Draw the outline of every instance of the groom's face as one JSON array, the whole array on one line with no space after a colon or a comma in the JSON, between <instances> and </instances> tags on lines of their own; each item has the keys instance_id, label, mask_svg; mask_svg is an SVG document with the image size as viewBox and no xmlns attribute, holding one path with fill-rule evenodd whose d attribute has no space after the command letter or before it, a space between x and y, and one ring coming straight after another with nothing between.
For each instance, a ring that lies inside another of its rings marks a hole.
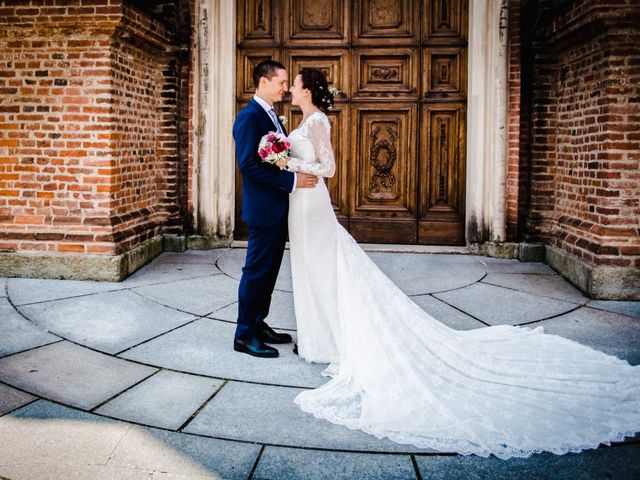
<instances>
[{"instance_id":1,"label":"groom's face","mask_svg":"<svg viewBox=\"0 0 640 480\"><path fill-rule=\"evenodd\" d=\"M258 92L261 98L271 103L280 102L287 90L288 75L285 69L278 69L275 74L270 80L265 77L262 77L260 83L260 91Z\"/></svg>"}]
</instances>

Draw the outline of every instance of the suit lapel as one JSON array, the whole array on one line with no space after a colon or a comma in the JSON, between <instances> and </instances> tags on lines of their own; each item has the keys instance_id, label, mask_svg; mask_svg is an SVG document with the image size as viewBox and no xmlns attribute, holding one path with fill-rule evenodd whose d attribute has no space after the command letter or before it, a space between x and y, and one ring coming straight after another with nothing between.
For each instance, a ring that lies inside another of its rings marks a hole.
<instances>
[{"instance_id":1,"label":"suit lapel","mask_svg":"<svg viewBox=\"0 0 640 480\"><path fill-rule=\"evenodd\" d=\"M269 123L269 130L276 127L273 122L272 118L269 115L255 99L252 99L250 103L253 107L261 112L263 120ZM280 121L279 117L276 115L277 120L286 137L287 133L286 130Z\"/></svg>"}]
</instances>

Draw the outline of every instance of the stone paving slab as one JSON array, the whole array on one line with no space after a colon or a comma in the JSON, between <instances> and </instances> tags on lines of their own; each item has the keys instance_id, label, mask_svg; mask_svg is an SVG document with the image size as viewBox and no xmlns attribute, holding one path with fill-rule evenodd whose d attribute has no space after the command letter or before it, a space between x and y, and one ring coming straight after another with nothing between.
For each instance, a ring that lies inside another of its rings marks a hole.
<instances>
[{"instance_id":1,"label":"stone paving slab","mask_svg":"<svg viewBox=\"0 0 640 480\"><path fill-rule=\"evenodd\" d=\"M583 305L590 300L585 295L559 275L529 274L491 273L481 281L484 283L501 286L536 295L540 297L547 297Z\"/></svg>"},{"instance_id":2,"label":"stone paving slab","mask_svg":"<svg viewBox=\"0 0 640 480\"><path fill-rule=\"evenodd\" d=\"M5 472L11 465L25 470L34 465L60 465L72 472L75 463L92 464L106 464L116 446L132 426L119 422L115 422L46 401L40 400L0 418L0 438L12 440L0 442L0 472Z\"/></svg>"},{"instance_id":3,"label":"stone paving slab","mask_svg":"<svg viewBox=\"0 0 640 480\"><path fill-rule=\"evenodd\" d=\"M415 471L410 456L406 455L388 455L323 451L277 447L266 447L262 455L252 478L258 480L290 479L303 480L329 479L336 480L351 480L356 479L379 480L403 480L416 478Z\"/></svg>"},{"instance_id":4,"label":"stone paving slab","mask_svg":"<svg viewBox=\"0 0 640 480\"><path fill-rule=\"evenodd\" d=\"M237 300L238 282L224 275L209 276L175 281L175 282L144 286L136 288L135 292L144 297L169 307L201 316L224 307Z\"/></svg>"},{"instance_id":5,"label":"stone paving slab","mask_svg":"<svg viewBox=\"0 0 640 480\"><path fill-rule=\"evenodd\" d=\"M556 334L626 360L633 365L640 365L640 321L631 317L609 312L588 308L583 308L567 314L531 325L532 326L544 326L545 333Z\"/></svg>"},{"instance_id":6,"label":"stone paving slab","mask_svg":"<svg viewBox=\"0 0 640 480\"><path fill-rule=\"evenodd\" d=\"M115 290L120 290L125 288L122 283L112 282L79 281L71 280L36 279L19 278L9 279L8 286L9 296L14 304L18 306L27 304L80 296Z\"/></svg>"},{"instance_id":7,"label":"stone paving slab","mask_svg":"<svg viewBox=\"0 0 640 480\"><path fill-rule=\"evenodd\" d=\"M457 288L473 283L481 279L486 273L485 267L475 257L459 255L440 255L369 252L369 256L407 295L414 295L425 294ZM224 273L239 280L245 256L245 250L235 249L219 258L218 266ZM276 284L277 289L288 291L292 291L289 251L286 251L278 280Z\"/></svg>"},{"instance_id":8,"label":"stone paving slab","mask_svg":"<svg viewBox=\"0 0 640 480\"><path fill-rule=\"evenodd\" d=\"M424 295L411 297L411 299L425 311L433 317L451 328L458 330L468 330L478 328L485 327L486 325L470 316L454 308L440 300L430 295Z\"/></svg>"},{"instance_id":9,"label":"stone paving slab","mask_svg":"<svg viewBox=\"0 0 640 480\"><path fill-rule=\"evenodd\" d=\"M220 274L220 270L212 263L196 264L182 264L171 262L151 262L128 277L119 284L126 288L130 288L138 286L171 282L192 278L202 277Z\"/></svg>"},{"instance_id":10,"label":"stone paving slab","mask_svg":"<svg viewBox=\"0 0 640 480\"><path fill-rule=\"evenodd\" d=\"M266 320L267 324L273 328L277 329L292 330L296 330L296 323L293 299L293 294L289 292L278 291L274 291L269 314ZM234 303L212 313L208 317L232 322L236 322L238 311L238 302Z\"/></svg>"},{"instance_id":11,"label":"stone paving slab","mask_svg":"<svg viewBox=\"0 0 640 480\"><path fill-rule=\"evenodd\" d=\"M153 260L154 263L167 263L190 264L194 264L198 265L205 264L210 264L215 265L217 261L222 255L231 250L232 249L220 248L221 249L207 250L188 250L184 252L164 252Z\"/></svg>"},{"instance_id":12,"label":"stone paving slab","mask_svg":"<svg viewBox=\"0 0 640 480\"><path fill-rule=\"evenodd\" d=\"M237 249L232 249L221 256L217 263L217 267L228 276L239 281L241 277L246 255L246 249ZM278 290L292 292L291 270L290 263L290 254L287 249L284 254L280 271L276 283L275 288Z\"/></svg>"},{"instance_id":13,"label":"stone paving slab","mask_svg":"<svg viewBox=\"0 0 640 480\"><path fill-rule=\"evenodd\" d=\"M46 332L23 317L13 308L6 298L0 298L0 357L8 355L53 342L60 341L59 337Z\"/></svg>"},{"instance_id":14,"label":"stone paving slab","mask_svg":"<svg viewBox=\"0 0 640 480\"><path fill-rule=\"evenodd\" d=\"M38 325L67 339L107 353L116 353L193 320L194 316L159 305L128 290L108 292L82 297L28 305L21 307L24 314Z\"/></svg>"},{"instance_id":15,"label":"stone paving slab","mask_svg":"<svg viewBox=\"0 0 640 480\"><path fill-rule=\"evenodd\" d=\"M235 442L201 437L180 433L170 432L149 428L135 427L128 431L113 453L109 465L154 470L159 476L154 473L154 478L174 478L195 479L204 478L247 479L260 451L260 445Z\"/></svg>"},{"instance_id":16,"label":"stone paving slab","mask_svg":"<svg viewBox=\"0 0 640 480\"><path fill-rule=\"evenodd\" d=\"M423 479L452 480L466 479L473 480L487 479L496 480L591 480L600 479L633 480L640 478L640 445L634 444L586 451L578 454L555 455L549 453L537 454L525 459L519 458L501 460L494 457L484 458L473 456L416 456L416 461Z\"/></svg>"},{"instance_id":17,"label":"stone paving slab","mask_svg":"<svg viewBox=\"0 0 640 480\"><path fill-rule=\"evenodd\" d=\"M132 426L123 422L108 419L41 400L8 415L0 419L0 438L12 438L12 442L0 442L0 475L10 476L11 480L56 478L73 479L130 479L175 478L192 479L247 478L261 446L192 436L154 429Z\"/></svg>"},{"instance_id":18,"label":"stone paving slab","mask_svg":"<svg viewBox=\"0 0 640 480\"><path fill-rule=\"evenodd\" d=\"M434 296L477 318L490 325L517 325L535 321L561 314L576 308L575 304L545 297L543 301L538 296L501 287L481 283L477 283L459 290L435 294Z\"/></svg>"},{"instance_id":19,"label":"stone paving slab","mask_svg":"<svg viewBox=\"0 0 640 480\"><path fill-rule=\"evenodd\" d=\"M393 282L407 295L420 295L460 288L480 280L486 273L484 266L473 257L464 255L445 255L389 253L371 252L367 254Z\"/></svg>"},{"instance_id":20,"label":"stone paving slab","mask_svg":"<svg viewBox=\"0 0 640 480\"><path fill-rule=\"evenodd\" d=\"M155 369L125 361L66 342L59 342L0 359L0 380L8 384L40 396L69 405L85 409L90 409L152 374Z\"/></svg>"},{"instance_id":21,"label":"stone paving slab","mask_svg":"<svg viewBox=\"0 0 640 480\"><path fill-rule=\"evenodd\" d=\"M546 264L541 262L522 262L516 259L505 259L481 256L472 256L475 258L482 264L485 266L487 273L504 273L535 274L543 274L547 275L556 274L554 270Z\"/></svg>"},{"instance_id":22,"label":"stone paving slab","mask_svg":"<svg viewBox=\"0 0 640 480\"><path fill-rule=\"evenodd\" d=\"M640 301L614 301L592 300L587 303L587 306L598 309L623 314L640 320Z\"/></svg>"},{"instance_id":23,"label":"stone paving slab","mask_svg":"<svg viewBox=\"0 0 640 480\"><path fill-rule=\"evenodd\" d=\"M176 430L222 385L222 381L170 371L160 371L97 409L95 413L101 414L146 425Z\"/></svg>"},{"instance_id":24,"label":"stone paving slab","mask_svg":"<svg viewBox=\"0 0 640 480\"><path fill-rule=\"evenodd\" d=\"M134 468L114 467L102 465L86 464L80 459L75 459L63 464L50 463L40 464L31 462L25 465L20 465L0 467L0 480L6 478L12 480L93 480L152 480L156 478L153 471L147 471ZM214 479L218 480L220 477L209 477L209 479Z\"/></svg>"},{"instance_id":25,"label":"stone paving slab","mask_svg":"<svg viewBox=\"0 0 640 480\"><path fill-rule=\"evenodd\" d=\"M235 382L228 382L200 412L184 430L189 433L284 446L297 446L311 448L339 449L376 452L399 452L414 451L417 447L402 445L386 440L380 440L373 436L325 421L316 418L300 410L294 402L294 398L302 389Z\"/></svg>"},{"instance_id":26,"label":"stone paving slab","mask_svg":"<svg viewBox=\"0 0 640 480\"><path fill-rule=\"evenodd\" d=\"M305 387L316 387L327 381L319 373L327 366L308 364L292 353L293 344L277 345L280 354L278 358L258 358L233 351L233 343L235 324L204 318L123 353L121 357L169 369L215 377L264 383L289 385Z\"/></svg>"},{"instance_id":27,"label":"stone paving slab","mask_svg":"<svg viewBox=\"0 0 640 480\"><path fill-rule=\"evenodd\" d=\"M31 395L15 389L9 386L0 383L0 416L4 415L14 410L34 401L37 397Z\"/></svg>"}]
</instances>

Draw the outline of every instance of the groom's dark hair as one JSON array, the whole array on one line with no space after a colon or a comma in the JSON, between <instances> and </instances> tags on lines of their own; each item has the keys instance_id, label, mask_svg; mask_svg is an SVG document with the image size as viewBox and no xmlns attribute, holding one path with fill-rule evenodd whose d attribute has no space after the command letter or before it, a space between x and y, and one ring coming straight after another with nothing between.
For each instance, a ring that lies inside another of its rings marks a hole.
<instances>
[{"instance_id":1,"label":"groom's dark hair","mask_svg":"<svg viewBox=\"0 0 640 480\"><path fill-rule=\"evenodd\" d=\"M270 81L276 74L279 69L285 70L284 65L276 61L272 60L266 60L261 62L254 67L253 74L253 78L254 84L256 88L259 86L260 78L265 77Z\"/></svg>"}]
</instances>

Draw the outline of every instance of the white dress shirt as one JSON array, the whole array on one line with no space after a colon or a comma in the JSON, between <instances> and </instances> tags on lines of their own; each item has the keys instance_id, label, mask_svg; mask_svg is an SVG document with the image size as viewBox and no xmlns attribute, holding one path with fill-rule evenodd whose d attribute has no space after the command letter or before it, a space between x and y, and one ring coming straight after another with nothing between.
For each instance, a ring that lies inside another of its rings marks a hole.
<instances>
[{"instance_id":1,"label":"white dress shirt","mask_svg":"<svg viewBox=\"0 0 640 480\"><path fill-rule=\"evenodd\" d=\"M253 99L265 110L269 116L269 118L273 120L270 114L269 113L270 110L273 110L273 106L257 95L254 95ZM291 172L294 174L294 182L291 194L295 191L297 182L297 177L295 172ZM274 123L274 125L276 129L280 129L282 127L280 127Z\"/></svg>"}]
</instances>

